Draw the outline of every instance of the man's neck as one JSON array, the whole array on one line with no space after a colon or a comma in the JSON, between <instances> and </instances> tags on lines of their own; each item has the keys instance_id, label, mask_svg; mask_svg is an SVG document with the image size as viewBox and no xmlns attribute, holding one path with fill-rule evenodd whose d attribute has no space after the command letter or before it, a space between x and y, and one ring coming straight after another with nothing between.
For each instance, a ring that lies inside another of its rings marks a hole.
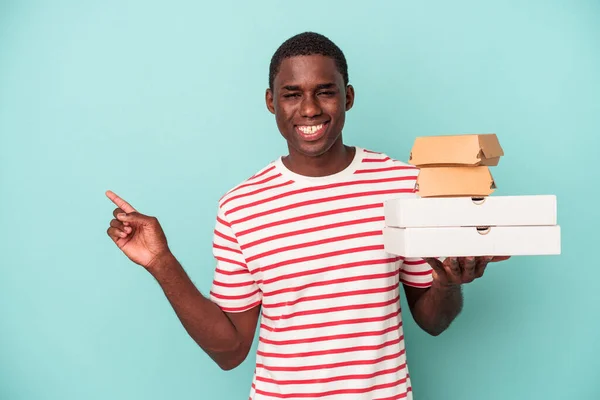
<instances>
[{"instance_id":1,"label":"man's neck","mask_svg":"<svg viewBox=\"0 0 600 400\"><path fill-rule=\"evenodd\" d=\"M307 156L290 149L289 155L283 158L283 162L286 167L296 174L313 177L321 177L335 174L343 170L349 166L355 155L356 149L353 147L346 146L340 141L334 144L326 153L316 157Z\"/></svg>"}]
</instances>

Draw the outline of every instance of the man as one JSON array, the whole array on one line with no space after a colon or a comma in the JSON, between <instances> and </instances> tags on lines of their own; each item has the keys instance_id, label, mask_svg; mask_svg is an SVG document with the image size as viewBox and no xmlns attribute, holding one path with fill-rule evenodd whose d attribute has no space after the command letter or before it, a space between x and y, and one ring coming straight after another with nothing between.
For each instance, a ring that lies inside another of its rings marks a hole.
<instances>
[{"instance_id":1,"label":"man","mask_svg":"<svg viewBox=\"0 0 600 400\"><path fill-rule=\"evenodd\" d=\"M354 105L354 88L348 84L347 63L341 50L325 36L306 32L286 40L272 57L266 103L288 145L289 154L274 161L220 198L214 234L215 279L208 299L198 291L172 253L157 219L141 214L114 193L106 192L117 206L107 234L132 261L145 267L157 280L188 333L223 370L235 368L247 357L262 309L256 367L250 394L250 399L309 398L348 399L390 399L411 398L412 389L406 361L399 290L402 283L412 315L419 326L432 335L442 334L462 309L461 285L482 276L487 263L504 259L487 257L438 260L405 259L384 252L382 237L384 200L401 196L413 196L417 169L380 153L343 144L342 135L346 112Z\"/></svg>"}]
</instances>

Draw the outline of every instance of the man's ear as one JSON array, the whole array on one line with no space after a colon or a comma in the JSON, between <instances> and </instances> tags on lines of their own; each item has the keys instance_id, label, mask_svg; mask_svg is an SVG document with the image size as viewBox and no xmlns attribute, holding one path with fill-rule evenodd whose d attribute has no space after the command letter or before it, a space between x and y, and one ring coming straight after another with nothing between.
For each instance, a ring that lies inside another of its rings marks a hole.
<instances>
[{"instance_id":1,"label":"man's ear","mask_svg":"<svg viewBox=\"0 0 600 400\"><path fill-rule=\"evenodd\" d=\"M267 109L273 114L275 114L274 101L274 94L272 90L273 89L268 88L266 91L265 98Z\"/></svg>"},{"instance_id":2,"label":"man's ear","mask_svg":"<svg viewBox=\"0 0 600 400\"><path fill-rule=\"evenodd\" d=\"M347 85L346 90L346 102L345 107L346 111L349 111L352 107L354 103L355 94L354 89L352 85Z\"/></svg>"}]
</instances>

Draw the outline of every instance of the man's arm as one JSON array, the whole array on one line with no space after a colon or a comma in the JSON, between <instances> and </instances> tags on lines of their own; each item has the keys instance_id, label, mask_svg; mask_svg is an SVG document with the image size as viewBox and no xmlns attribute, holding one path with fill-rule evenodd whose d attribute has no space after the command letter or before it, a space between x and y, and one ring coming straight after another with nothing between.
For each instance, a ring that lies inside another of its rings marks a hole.
<instances>
[{"instance_id":1,"label":"man's arm","mask_svg":"<svg viewBox=\"0 0 600 400\"><path fill-rule=\"evenodd\" d=\"M139 213L128 203L111 191L107 191L107 195L118 207L113 212L114 217L107 231L108 235L130 260L143 267L152 274L159 284L187 332L195 341L222 369L227 370L234 368L244 361L252 344L260 310L258 305L240 313L226 313L216 304L202 295L192 282L183 268L170 251L165 234L156 218Z\"/></svg>"},{"instance_id":2,"label":"man's arm","mask_svg":"<svg viewBox=\"0 0 600 400\"><path fill-rule=\"evenodd\" d=\"M442 287L435 283L430 287L425 289L409 286L405 284L403 285L409 306L415 322L425 331L431 335L436 336L444 332L458 315L462 309L463 303L463 297L460 285L447 287Z\"/></svg>"},{"instance_id":3,"label":"man's arm","mask_svg":"<svg viewBox=\"0 0 600 400\"><path fill-rule=\"evenodd\" d=\"M224 370L230 370L241 364L247 356L253 341L260 310L260 306L238 313L224 313L219 306L203 296L190 279L183 268L171 253L151 264L148 269L158 282L185 329L198 345Z\"/></svg>"},{"instance_id":4,"label":"man's arm","mask_svg":"<svg viewBox=\"0 0 600 400\"><path fill-rule=\"evenodd\" d=\"M454 257L446 258L443 262L434 258L424 260L432 267L433 282L429 288L419 288L407 285L403 285L411 312L415 321L423 330L435 337L445 331L459 314L463 306L462 285L483 276L487 263L508 260L508 256L501 257Z\"/></svg>"}]
</instances>

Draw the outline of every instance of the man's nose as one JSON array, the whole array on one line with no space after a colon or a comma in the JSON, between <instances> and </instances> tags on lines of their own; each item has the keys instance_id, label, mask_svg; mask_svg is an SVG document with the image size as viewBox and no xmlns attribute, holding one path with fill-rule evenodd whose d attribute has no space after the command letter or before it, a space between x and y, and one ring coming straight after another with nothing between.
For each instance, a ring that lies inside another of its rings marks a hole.
<instances>
[{"instance_id":1,"label":"man's nose","mask_svg":"<svg viewBox=\"0 0 600 400\"><path fill-rule=\"evenodd\" d=\"M303 100L301 106L301 116L308 118L313 118L322 114L322 110L317 100L312 96L306 96Z\"/></svg>"}]
</instances>

